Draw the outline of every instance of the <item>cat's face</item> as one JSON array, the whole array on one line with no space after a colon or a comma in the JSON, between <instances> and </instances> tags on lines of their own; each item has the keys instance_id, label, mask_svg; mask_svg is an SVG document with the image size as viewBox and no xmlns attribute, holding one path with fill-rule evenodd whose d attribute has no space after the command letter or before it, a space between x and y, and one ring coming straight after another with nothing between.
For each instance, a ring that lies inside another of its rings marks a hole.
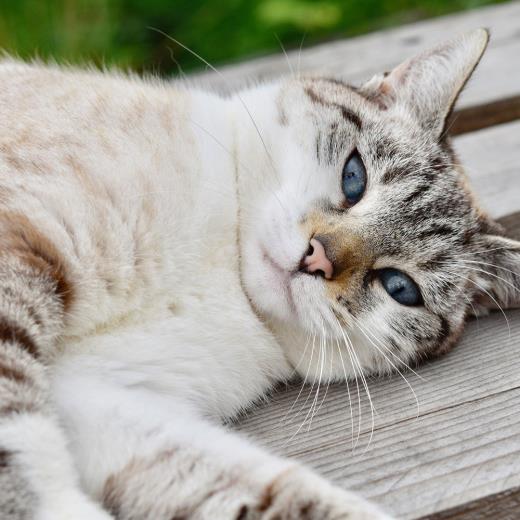
<instances>
[{"instance_id":1,"label":"cat's face","mask_svg":"<svg viewBox=\"0 0 520 520\"><path fill-rule=\"evenodd\" d=\"M243 208L249 222L242 231L242 265L244 284L253 303L280 336L290 359L304 377L324 379L352 376L362 368L364 372L381 372L402 368L403 364L446 351L458 337L469 310L482 308L485 302L507 306L519 300L514 287L519 288L520 244L498 236L496 226L478 209L445 136L447 116L458 94L479 59L487 43L487 33L478 30L404 63L390 74L375 78L358 90L336 80L324 78L290 79L276 90L275 110L271 114L275 138L267 139L266 173L248 207Z\"/></svg>"}]
</instances>

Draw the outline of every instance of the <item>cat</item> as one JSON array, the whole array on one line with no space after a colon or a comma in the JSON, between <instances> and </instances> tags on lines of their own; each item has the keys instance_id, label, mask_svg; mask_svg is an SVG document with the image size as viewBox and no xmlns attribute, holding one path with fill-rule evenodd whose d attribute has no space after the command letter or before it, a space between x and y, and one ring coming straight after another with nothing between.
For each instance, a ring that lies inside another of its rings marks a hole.
<instances>
[{"instance_id":1,"label":"cat","mask_svg":"<svg viewBox=\"0 0 520 520\"><path fill-rule=\"evenodd\" d=\"M448 351L460 336L467 313L518 304L520 243L503 236L503 231L477 205L446 135L453 105L488 44L487 30L476 30L434 47L356 88L337 78L317 76L283 78L224 97L189 86L119 74L5 60L0 66L0 197L2 208L0 219L0 510L2 519L103 520L110 519L389 519L390 515L353 493L338 488L296 462L271 455L241 435L227 431L220 423L237 416L295 373L312 382L343 381L365 374L377 375ZM323 350L322 362L314 352L315 344Z\"/></svg>"}]
</instances>

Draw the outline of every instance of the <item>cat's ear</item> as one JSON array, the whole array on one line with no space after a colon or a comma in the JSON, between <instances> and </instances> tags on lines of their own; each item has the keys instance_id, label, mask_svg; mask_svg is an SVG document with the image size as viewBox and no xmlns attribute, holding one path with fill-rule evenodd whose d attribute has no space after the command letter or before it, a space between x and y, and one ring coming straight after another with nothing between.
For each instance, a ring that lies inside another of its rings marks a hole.
<instances>
[{"instance_id":1,"label":"cat's ear","mask_svg":"<svg viewBox=\"0 0 520 520\"><path fill-rule=\"evenodd\" d=\"M480 310L479 314L488 309L520 308L520 241L496 235L483 235L479 241L480 249L472 260L465 263L474 280L474 289L476 289L475 302L476 307ZM481 261L476 261L477 257Z\"/></svg>"},{"instance_id":2,"label":"cat's ear","mask_svg":"<svg viewBox=\"0 0 520 520\"><path fill-rule=\"evenodd\" d=\"M488 30L478 29L434 47L404 62L389 73L375 77L361 88L369 98L377 103L383 108L388 108L392 105L397 104L409 109L423 127L429 129L438 136L442 134L448 117L459 94L477 65L487 45L489 38Z\"/></svg>"}]
</instances>

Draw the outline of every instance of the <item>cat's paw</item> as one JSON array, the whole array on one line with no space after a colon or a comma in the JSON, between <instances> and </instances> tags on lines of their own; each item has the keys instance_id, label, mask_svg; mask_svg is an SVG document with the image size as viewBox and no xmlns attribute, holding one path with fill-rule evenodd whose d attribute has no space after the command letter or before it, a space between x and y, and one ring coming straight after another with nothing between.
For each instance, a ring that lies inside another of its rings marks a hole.
<instances>
[{"instance_id":1,"label":"cat's paw","mask_svg":"<svg viewBox=\"0 0 520 520\"><path fill-rule=\"evenodd\" d=\"M243 519L258 518L262 520L342 520L391 520L391 517L384 513L375 506L355 494L331 485L327 481L303 468L295 467L278 476L265 490L260 504L252 514L248 515L244 509Z\"/></svg>"}]
</instances>

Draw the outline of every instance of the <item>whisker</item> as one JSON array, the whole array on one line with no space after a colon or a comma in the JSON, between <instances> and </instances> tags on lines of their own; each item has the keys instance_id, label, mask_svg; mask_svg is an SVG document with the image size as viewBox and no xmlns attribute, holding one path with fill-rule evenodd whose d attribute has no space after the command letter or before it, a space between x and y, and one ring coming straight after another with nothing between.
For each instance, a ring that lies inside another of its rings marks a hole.
<instances>
[{"instance_id":1,"label":"whisker","mask_svg":"<svg viewBox=\"0 0 520 520\"><path fill-rule=\"evenodd\" d=\"M295 400L289 409L279 423L283 423L292 411L297 403L306 384L311 365L312 364L313 350L311 350L311 355L310 360L308 364L306 375L303 379L301 387ZM304 351L298 363L295 367L295 371L301 362L305 357L306 352L309 346L310 334L309 334ZM313 333L313 334L315 338L315 333Z\"/></svg>"},{"instance_id":2,"label":"whisker","mask_svg":"<svg viewBox=\"0 0 520 520\"><path fill-rule=\"evenodd\" d=\"M336 338L336 344L340 358L343 370L347 388L347 393L348 397L350 414L351 430L352 430L351 434L352 452L354 451L354 427L353 410L351 397L350 390L350 382L347 376L347 373L343 359L339 342Z\"/></svg>"},{"instance_id":3,"label":"whisker","mask_svg":"<svg viewBox=\"0 0 520 520\"><path fill-rule=\"evenodd\" d=\"M373 403L366 379L361 364L357 355L354 349L352 349L353 356L358 366L363 385L370 405L371 413L371 426L369 438L366 446L361 456L362 457L366 454L371 444L373 437L375 425L375 414L376 410Z\"/></svg>"},{"instance_id":4,"label":"whisker","mask_svg":"<svg viewBox=\"0 0 520 520\"><path fill-rule=\"evenodd\" d=\"M478 314L472 301L464 292L462 288L447 277L434 273L431 275L442 282L445 282L453 286L456 292L464 298L472 309L475 316L477 320L477 326L479 329L479 323Z\"/></svg>"},{"instance_id":5,"label":"whisker","mask_svg":"<svg viewBox=\"0 0 520 520\"><path fill-rule=\"evenodd\" d=\"M322 332L322 336L320 336L320 350L322 354L320 368L320 374L318 380L317 391L314 398L312 406L313 411L311 415L308 427L309 432L312 424L312 421L316 413L316 408L318 400L320 387L321 386L321 382L323 378L323 370L325 362L325 358L326 350L325 352L324 342L325 332L324 328L323 317L321 321Z\"/></svg>"},{"instance_id":6,"label":"whisker","mask_svg":"<svg viewBox=\"0 0 520 520\"><path fill-rule=\"evenodd\" d=\"M338 328L344 340L353 367L357 365L362 382L370 404L371 414L371 432L368 443L368 447L371 442L374 429L375 420L374 417L374 408L366 380L364 376L362 368L347 332L342 328L337 318L334 316ZM358 387L358 404L359 416L358 435L354 449L359 442L361 430L361 403L359 389L359 384Z\"/></svg>"},{"instance_id":7,"label":"whisker","mask_svg":"<svg viewBox=\"0 0 520 520\"><path fill-rule=\"evenodd\" d=\"M520 272L514 271L512 270L499 265L490 263L473 260L460 259L456 259L457 262L460 261L467 263L482 265L493 267L510 273L514 275L515 276L520 276ZM520 290L520 289L515 287L516 290ZM493 274L491 273L487 272L489 273L487 274ZM501 279L504 281L506 280Z\"/></svg>"},{"instance_id":8,"label":"whisker","mask_svg":"<svg viewBox=\"0 0 520 520\"><path fill-rule=\"evenodd\" d=\"M459 253L458 256L475 256L480 254L484 254L489 252L505 250L510 250L512 246L506 245L505 246L501 246L482 250L463 252L465 253Z\"/></svg>"},{"instance_id":9,"label":"whisker","mask_svg":"<svg viewBox=\"0 0 520 520\"><path fill-rule=\"evenodd\" d=\"M316 414L319 413L319 412L325 401L330 386L332 370L333 366L333 358L332 354L328 357L330 358L329 365L329 375L323 397L317 410L316 409ZM326 341L324 341L324 347L326 350L327 346Z\"/></svg>"},{"instance_id":10,"label":"whisker","mask_svg":"<svg viewBox=\"0 0 520 520\"><path fill-rule=\"evenodd\" d=\"M278 35L275 32L275 37L277 40L285 57L287 63L290 71L291 76L294 77L294 71L291 64L289 57L283 44Z\"/></svg>"},{"instance_id":11,"label":"whisker","mask_svg":"<svg viewBox=\"0 0 520 520\"><path fill-rule=\"evenodd\" d=\"M509 286L516 291L520 291L520 288L517 287L507 280L495 274L483 269L479 269L475 267L468 266L463 264L458 264L461 265L466 269L477 272L485 273L485 274L493 277L503 282ZM456 265L450 263L450 267L456 267Z\"/></svg>"},{"instance_id":12,"label":"whisker","mask_svg":"<svg viewBox=\"0 0 520 520\"><path fill-rule=\"evenodd\" d=\"M185 73L177 59L175 58L173 49L169 46L167 46L170 56L170 58L172 61L177 67L180 77L185 81L187 77Z\"/></svg>"},{"instance_id":13,"label":"whisker","mask_svg":"<svg viewBox=\"0 0 520 520\"><path fill-rule=\"evenodd\" d=\"M425 378L418 373L402 359L396 354L388 347L382 343L382 341L373 334L369 329L364 329L369 332L372 337L379 343L381 347L385 348L392 356L408 370L411 372L421 380L427 382ZM361 322L353 316L349 315L350 319L351 317L356 324L356 325L361 326Z\"/></svg>"},{"instance_id":14,"label":"whisker","mask_svg":"<svg viewBox=\"0 0 520 520\"><path fill-rule=\"evenodd\" d=\"M300 42L298 53L297 66L297 77L301 77L301 56L303 44L306 36L304 33Z\"/></svg>"},{"instance_id":15,"label":"whisker","mask_svg":"<svg viewBox=\"0 0 520 520\"><path fill-rule=\"evenodd\" d=\"M215 136L201 125L190 118L187 120L204 132L218 144L222 149L228 153L233 160L237 160L235 154L228 148ZM268 185L267 181L265 181L263 186L268 186L269 190L273 195L275 197L283 212L287 214L288 213L287 209L282 202L274 190ZM252 171L241 161L238 161L238 163L249 175L253 175ZM233 191L229 193L235 196L235 192ZM239 204L243 205L243 200L241 200Z\"/></svg>"},{"instance_id":16,"label":"whisker","mask_svg":"<svg viewBox=\"0 0 520 520\"><path fill-rule=\"evenodd\" d=\"M304 426L309 416L312 407L310 407L307 413L302 422L295 432L286 443L287 444L291 442ZM307 403L311 395L315 385L315 380L313 379L309 392L303 404L300 408L297 415L303 410ZM316 338L316 333L313 337L312 350L311 355L314 351L315 342ZM321 355L321 350L318 353L318 364L320 363ZM312 363L312 357L309 365L309 369Z\"/></svg>"},{"instance_id":17,"label":"whisker","mask_svg":"<svg viewBox=\"0 0 520 520\"><path fill-rule=\"evenodd\" d=\"M359 320L352 316L352 317L361 331L370 342L381 354L394 369L404 381L411 391L416 402L417 414L418 418L420 414L420 403L415 391L410 383L404 375L391 360L387 357L383 351L381 351L368 335L369 333L379 343L381 347L386 349L389 352L393 354L393 352L387 347L374 335L367 329L363 326ZM420 377L416 372L412 370L413 373Z\"/></svg>"}]
</instances>

